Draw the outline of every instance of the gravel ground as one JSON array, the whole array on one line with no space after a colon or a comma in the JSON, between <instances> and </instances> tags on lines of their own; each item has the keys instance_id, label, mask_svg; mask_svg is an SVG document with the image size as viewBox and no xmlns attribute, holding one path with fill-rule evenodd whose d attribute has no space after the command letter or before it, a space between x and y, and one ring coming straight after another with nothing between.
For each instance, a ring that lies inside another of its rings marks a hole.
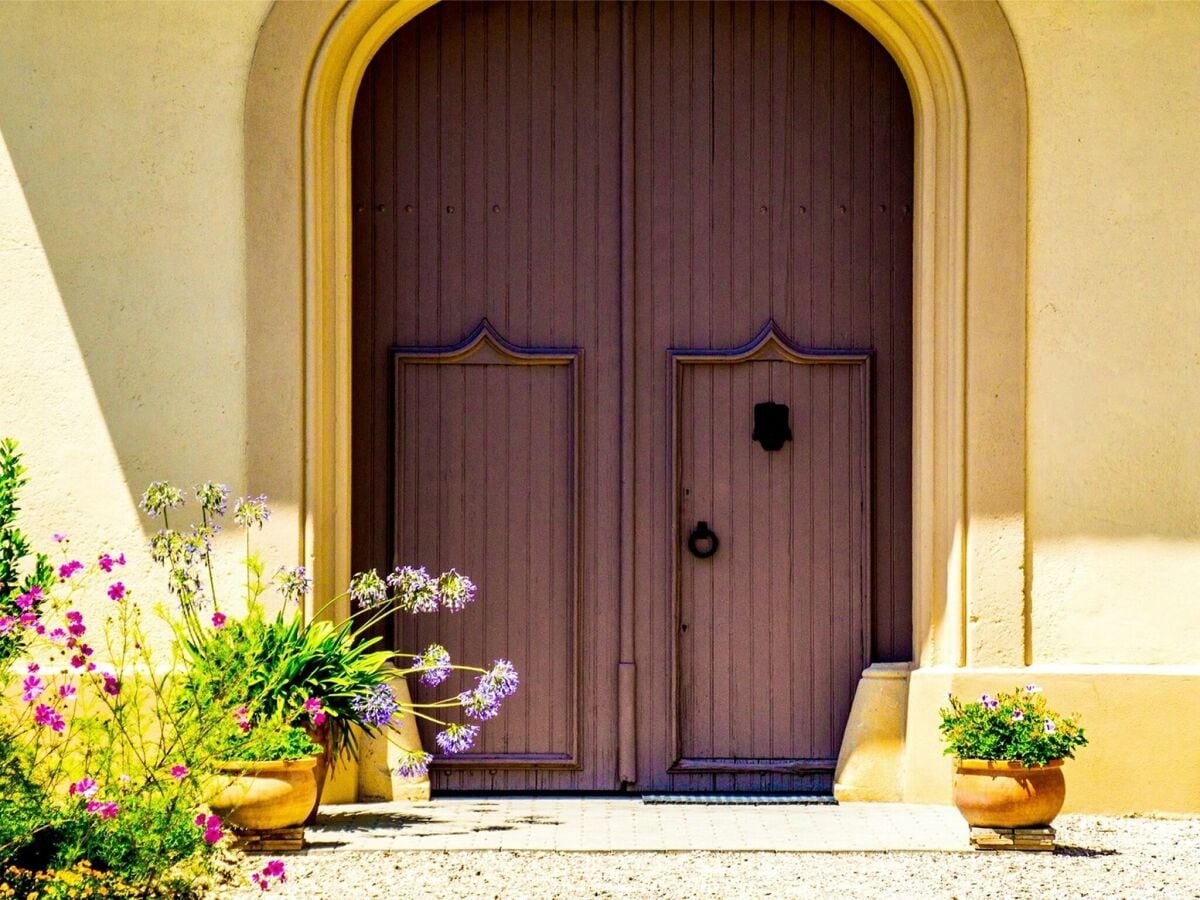
<instances>
[{"instance_id":1,"label":"gravel ground","mask_svg":"<svg viewBox=\"0 0 1200 900\"><path fill-rule=\"evenodd\" d=\"M968 853L908 852L866 853L684 852L593 853L583 852L431 851L322 852L287 856L288 881L271 889L272 897L353 900L361 898L567 898L582 897L691 898L832 896L858 898L1200 898L1200 819L1171 819L1062 816L1056 822L1060 846L1055 853L977 852ZM250 885L216 892L224 900L263 896L257 888Z\"/></svg>"}]
</instances>

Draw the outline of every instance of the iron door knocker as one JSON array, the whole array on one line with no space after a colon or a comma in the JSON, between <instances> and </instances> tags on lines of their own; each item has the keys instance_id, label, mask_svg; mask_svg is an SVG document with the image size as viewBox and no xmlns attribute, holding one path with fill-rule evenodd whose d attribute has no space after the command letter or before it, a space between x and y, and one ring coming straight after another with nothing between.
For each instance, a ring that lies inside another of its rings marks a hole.
<instances>
[{"instance_id":1,"label":"iron door knocker","mask_svg":"<svg viewBox=\"0 0 1200 900\"><path fill-rule=\"evenodd\" d=\"M706 559L712 556L717 552L719 545L719 540L717 536L709 527L707 521L700 521L691 532L687 541L687 546L692 555L700 559ZM707 542L708 546L702 550L700 546L701 542Z\"/></svg>"}]
</instances>

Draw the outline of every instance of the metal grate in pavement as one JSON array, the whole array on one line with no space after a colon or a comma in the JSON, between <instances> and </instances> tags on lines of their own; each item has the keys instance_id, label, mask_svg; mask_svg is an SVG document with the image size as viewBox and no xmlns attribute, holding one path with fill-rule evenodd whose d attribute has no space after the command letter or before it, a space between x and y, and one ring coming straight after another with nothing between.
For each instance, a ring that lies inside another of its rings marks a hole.
<instances>
[{"instance_id":1,"label":"metal grate in pavement","mask_svg":"<svg viewBox=\"0 0 1200 900\"><path fill-rule=\"evenodd\" d=\"M704 805L837 805L837 801L831 795L800 794L690 794L643 794L641 798L644 804L661 805L681 805L685 804Z\"/></svg>"}]
</instances>

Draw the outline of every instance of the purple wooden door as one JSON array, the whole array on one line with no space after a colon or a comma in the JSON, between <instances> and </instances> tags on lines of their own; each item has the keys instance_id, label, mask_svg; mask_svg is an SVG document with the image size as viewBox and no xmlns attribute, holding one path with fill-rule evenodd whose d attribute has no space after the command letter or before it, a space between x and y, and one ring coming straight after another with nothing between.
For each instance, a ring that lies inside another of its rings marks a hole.
<instances>
[{"instance_id":1,"label":"purple wooden door","mask_svg":"<svg viewBox=\"0 0 1200 900\"><path fill-rule=\"evenodd\" d=\"M678 584L677 754L671 772L719 777L723 785L763 789L819 787L836 759L855 683L869 654L865 616L869 615L868 434L869 354L798 354L767 330L753 346L733 355L710 352L676 354L677 428ZM757 404L776 406L756 417ZM784 425L775 435L769 433L774 422Z\"/></svg>"},{"instance_id":2,"label":"purple wooden door","mask_svg":"<svg viewBox=\"0 0 1200 900\"><path fill-rule=\"evenodd\" d=\"M510 656L524 675L522 690L473 753L435 764L435 787L445 789L614 789L626 774L643 790L820 789L827 787L857 676L868 661L910 658L912 111L902 77L884 50L849 18L821 3L446 3L419 16L383 46L360 88L352 134L354 218L353 525L355 567L457 567L479 581L479 602L465 614L401 621L395 639L407 651L437 640L463 658ZM787 404L793 440L773 452L750 440L755 403ZM709 522L722 544L708 560L692 556L685 541L699 520Z\"/></svg>"}]
</instances>

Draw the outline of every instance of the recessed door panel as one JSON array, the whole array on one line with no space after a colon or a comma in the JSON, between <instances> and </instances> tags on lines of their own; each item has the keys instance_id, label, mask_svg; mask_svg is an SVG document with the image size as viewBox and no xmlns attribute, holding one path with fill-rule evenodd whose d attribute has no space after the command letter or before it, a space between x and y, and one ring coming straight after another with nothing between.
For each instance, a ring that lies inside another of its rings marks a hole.
<instances>
[{"instance_id":1,"label":"recessed door panel","mask_svg":"<svg viewBox=\"0 0 1200 900\"><path fill-rule=\"evenodd\" d=\"M855 686L866 657L869 566L867 396L867 360L835 358L831 361L693 361L679 366L677 427L679 431L678 487L679 533L686 536L704 521L719 540L716 552L703 557L684 541L678 557L678 589L677 772L767 776L831 774ZM790 438L764 446L755 439L755 406L768 403L787 415Z\"/></svg>"},{"instance_id":2,"label":"recessed door panel","mask_svg":"<svg viewBox=\"0 0 1200 900\"><path fill-rule=\"evenodd\" d=\"M474 578L480 590L476 602L457 613L442 611L401 617L399 633L402 651L415 654L436 642L450 649L455 662L486 667L497 657L518 662L522 688L504 704L502 715L486 724L473 750L442 760L440 765L467 770L498 767L579 769L578 696L580 654L577 641L579 565L576 549L580 506L578 488L577 351L509 353L486 325L465 347L400 350L396 354L397 412L397 558L434 574L454 568ZM474 686L471 673L457 672L436 688L413 683L414 700L420 704L455 695ZM418 723L424 747L433 749L438 726L424 719ZM464 720L460 711L450 711L451 720Z\"/></svg>"}]
</instances>

